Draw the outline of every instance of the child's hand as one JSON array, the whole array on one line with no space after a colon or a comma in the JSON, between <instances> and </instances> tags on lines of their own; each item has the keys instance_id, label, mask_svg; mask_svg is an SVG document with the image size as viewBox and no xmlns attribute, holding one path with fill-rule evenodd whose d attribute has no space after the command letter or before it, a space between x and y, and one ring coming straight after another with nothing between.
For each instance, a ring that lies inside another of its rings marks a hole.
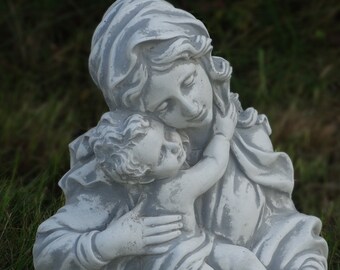
<instances>
[{"instance_id":1,"label":"child's hand","mask_svg":"<svg viewBox=\"0 0 340 270\"><path fill-rule=\"evenodd\" d=\"M226 114L227 115L223 116L217 111L215 118L214 131L215 134L221 134L225 136L229 141L233 136L237 121L237 113L235 105L232 103L230 103Z\"/></svg>"},{"instance_id":2,"label":"child's hand","mask_svg":"<svg viewBox=\"0 0 340 270\"><path fill-rule=\"evenodd\" d=\"M151 217L140 217L139 214L142 202L140 204L117 220L113 220L107 227L106 229L98 234L96 238L97 249L104 260L111 260L119 256L136 255L142 255L159 254L164 253L168 250L169 246L167 242L176 238L181 234L180 230L183 226L180 215L171 215Z\"/></svg>"}]
</instances>

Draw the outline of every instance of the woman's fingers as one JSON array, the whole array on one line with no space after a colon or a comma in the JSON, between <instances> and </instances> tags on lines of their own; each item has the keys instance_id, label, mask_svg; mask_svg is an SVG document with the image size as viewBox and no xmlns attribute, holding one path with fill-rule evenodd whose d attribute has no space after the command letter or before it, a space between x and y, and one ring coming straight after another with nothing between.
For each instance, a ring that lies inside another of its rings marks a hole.
<instances>
[{"instance_id":1,"label":"woman's fingers","mask_svg":"<svg viewBox=\"0 0 340 270\"><path fill-rule=\"evenodd\" d=\"M145 245L151 245L160 244L171 240L178 237L181 233L181 231L180 230L176 230L170 232L158 235L148 236L144 238L144 241Z\"/></svg>"},{"instance_id":2,"label":"woman's fingers","mask_svg":"<svg viewBox=\"0 0 340 270\"><path fill-rule=\"evenodd\" d=\"M152 226L163 225L171 223L180 221L182 218L182 216L180 215L164 215L166 216L150 217L145 217L144 220L144 225L148 226Z\"/></svg>"},{"instance_id":3,"label":"woman's fingers","mask_svg":"<svg viewBox=\"0 0 340 270\"><path fill-rule=\"evenodd\" d=\"M168 232L175 230L177 230L183 227L183 223L181 222L177 222L175 223L168 224L164 225L154 226L149 226L144 229L144 236L150 236L163 233Z\"/></svg>"}]
</instances>

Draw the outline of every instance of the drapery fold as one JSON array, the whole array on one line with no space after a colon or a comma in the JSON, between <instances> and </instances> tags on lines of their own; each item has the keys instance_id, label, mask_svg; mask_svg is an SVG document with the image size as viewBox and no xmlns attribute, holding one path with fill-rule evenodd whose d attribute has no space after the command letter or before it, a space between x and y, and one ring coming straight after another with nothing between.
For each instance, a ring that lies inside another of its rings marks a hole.
<instances>
[{"instance_id":1,"label":"drapery fold","mask_svg":"<svg viewBox=\"0 0 340 270\"><path fill-rule=\"evenodd\" d=\"M316 269L321 270L327 269L327 244L319 235L322 223L317 218L298 213L291 199L291 194L293 187L293 169L289 157L284 153L273 152L269 137L270 128L265 117L257 114L256 110L246 111L244 116L241 111L240 122L232 139L230 160L225 174L218 183L196 201L195 207L198 224L206 231L195 238L189 239L187 243L180 243L164 256L142 259L137 256L119 258L110 262L101 261L96 255L91 239L113 219L117 219L135 206L131 197L122 185L109 181L101 171L97 170L89 140L93 131L89 130L70 144L71 170L58 182L66 196L66 204L53 216L40 225L34 249L35 269L113 269L126 270L145 269L145 264L150 259L155 268L150 267L146 269L177 269L176 263L194 260L196 256L206 257L213 244L212 239L218 236L228 243L245 247L252 251L268 270ZM175 262L172 268L163 268L171 262Z\"/></svg>"}]
</instances>

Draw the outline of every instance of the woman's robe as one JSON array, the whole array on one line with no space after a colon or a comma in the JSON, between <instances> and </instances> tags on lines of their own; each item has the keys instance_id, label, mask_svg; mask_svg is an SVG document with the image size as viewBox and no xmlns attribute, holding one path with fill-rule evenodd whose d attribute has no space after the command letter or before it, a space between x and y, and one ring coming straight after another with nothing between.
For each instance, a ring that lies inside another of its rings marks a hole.
<instances>
[{"instance_id":1,"label":"woman's robe","mask_svg":"<svg viewBox=\"0 0 340 270\"><path fill-rule=\"evenodd\" d=\"M231 153L228 167L224 176L214 187L195 202L197 222L211 235L233 245L242 246L252 251L268 270L316 269L321 270L327 269L327 244L319 235L321 228L320 219L297 212L291 199L293 187L293 169L289 157L284 153L274 152L269 138L270 128L266 118L252 109L240 112L238 125L231 143ZM88 141L92 131L90 130L70 144L71 158L71 170L58 182L66 195L66 204L53 216L48 219L39 226L33 253L36 270L45 269L116 269L135 270L140 260L137 256L127 256L108 262L103 261L95 248L94 241L95 235L106 227L108 223L132 209L137 201L119 184L109 181L101 171L97 169L92 151ZM179 244L180 253L175 251L168 256L177 256L176 260L180 262L183 258L197 260L196 256L207 257L211 249L211 245L208 241L206 246L194 251L183 252L185 244ZM141 263L139 268L144 269Z\"/></svg>"}]
</instances>

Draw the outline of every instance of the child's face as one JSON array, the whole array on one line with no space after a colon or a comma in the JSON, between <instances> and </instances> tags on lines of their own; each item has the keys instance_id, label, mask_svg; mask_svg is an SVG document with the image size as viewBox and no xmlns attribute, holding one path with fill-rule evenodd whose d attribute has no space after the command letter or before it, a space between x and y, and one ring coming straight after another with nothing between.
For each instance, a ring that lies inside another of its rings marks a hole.
<instances>
[{"instance_id":1,"label":"child's face","mask_svg":"<svg viewBox=\"0 0 340 270\"><path fill-rule=\"evenodd\" d=\"M151 120L151 127L143 139L136 145L133 148L134 155L137 160L143 164L151 165L152 169L152 175L159 179L166 178L175 175L180 169L186 158L186 154L182 144L182 141L179 134L174 130L166 127L157 121Z\"/></svg>"}]
</instances>

